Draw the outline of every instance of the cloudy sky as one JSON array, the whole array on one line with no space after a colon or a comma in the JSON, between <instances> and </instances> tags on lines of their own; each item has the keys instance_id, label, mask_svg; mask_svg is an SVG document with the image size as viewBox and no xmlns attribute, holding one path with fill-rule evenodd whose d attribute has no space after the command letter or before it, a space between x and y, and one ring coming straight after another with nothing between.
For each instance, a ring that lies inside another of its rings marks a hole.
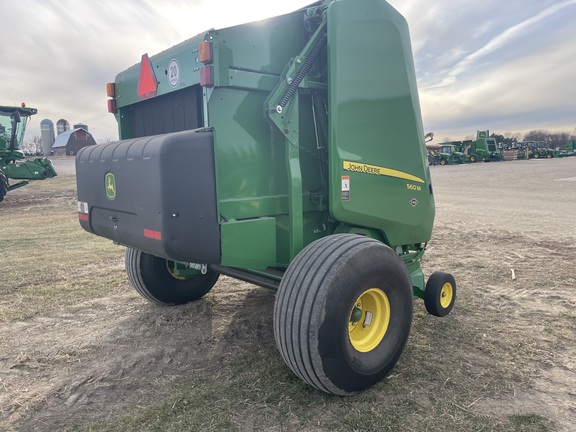
<instances>
[{"instance_id":1,"label":"cloudy sky","mask_svg":"<svg viewBox=\"0 0 576 432\"><path fill-rule=\"evenodd\" d=\"M576 0L389 0L406 18L410 27L425 130L436 133L436 140L470 138L479 128L499 133L521 133L536 129L576 133ZM41 119L48 118L55 123L62 117L72 123L86 123L97 142L118 137L114 116L107 113L105 87L121 71L139 62L143 52L152 55L210 28L219 28L289 12L313 2L309 0L1 0L0 5L3 37L0 47L0 105L26 104L39 109L27 133L28 138L39 134Z\"/></svg>"}]
</instances>

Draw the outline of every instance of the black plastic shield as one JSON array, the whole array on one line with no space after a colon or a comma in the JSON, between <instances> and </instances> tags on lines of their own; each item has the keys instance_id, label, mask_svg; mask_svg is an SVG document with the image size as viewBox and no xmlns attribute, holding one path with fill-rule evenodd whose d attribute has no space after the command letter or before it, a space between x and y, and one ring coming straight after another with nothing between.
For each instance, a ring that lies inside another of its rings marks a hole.
<instances>
[{"instance_id":1,"label":"black plastic shield","mask_svg":"<svg viewBox=\"0 0 576 432\"><path fill-rule=\"evenodd\" d=\"M79 152L76 159L78 202L87 203L88 215L80 214L80 223L87 231L142 251L176 261L209 264L218 264L220 260L220 232L217 212L213 140L213 132L204 130L192 130L87 147Z\"/></svg>"}]
</instances>

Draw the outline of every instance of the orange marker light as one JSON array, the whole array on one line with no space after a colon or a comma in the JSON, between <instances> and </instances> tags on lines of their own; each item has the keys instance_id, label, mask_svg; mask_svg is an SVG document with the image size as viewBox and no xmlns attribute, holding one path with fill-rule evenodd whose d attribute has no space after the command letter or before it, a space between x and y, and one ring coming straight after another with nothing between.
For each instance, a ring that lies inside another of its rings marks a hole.
<instances>
[{"instance_id":1,"label":"orange marker light","mask_svg":"<svg viewBox=\"0 0 576 432\"><path fill-rule=\"evenodd\" d=\"M106 86L107 92L107 96L111 98L114 98L115 96L115 84L113 83L107 83Z\"/></svg>"},{"instance_id":2,"label":"orange marker light","mask_svg":"<svg viewBox=\"0 0 576 432\"><path fill-rule=\"evenodd\" d=\"M199 43L199 61L205 64L213 63L212 62L212 54L211 43L207 41L203 41Z\"/></svg>"}]
</instances>

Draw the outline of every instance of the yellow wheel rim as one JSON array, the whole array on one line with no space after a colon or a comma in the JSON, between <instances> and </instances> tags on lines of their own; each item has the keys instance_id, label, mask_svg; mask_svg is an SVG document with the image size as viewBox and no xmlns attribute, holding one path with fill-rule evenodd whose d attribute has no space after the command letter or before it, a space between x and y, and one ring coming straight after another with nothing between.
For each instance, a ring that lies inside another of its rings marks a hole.
<instances>
[{"instance_id":1,"label":"yellow wheel rim","mask_svg":"<svg viewBox=\"0 0 576 432\"><path fill-rule=\"evenodd\" d=\"M372 288L363 292L358 298L351 309L349 321L349 338L352 345L358 352L368 352L374 349L380 344L386 333L389 325L391 309L389 300L387 296L381 289L376 288Z\"/></svg>"},{"instance_id":2,"label":"yellow wheel rim","mask_svg":"<svg viewBox=\"0 0 576 432\"><path fill-rule=\"evenodd\" d=\"M440 303L441 307L445 309L445 308L449 307L452 301L453 297L453 287L451 283L447 282L442 286L442 288L440 292Z\"/></svg>"},{"instance_id":3,"label":"yellow wheel rim","mask_svg":"<svg viewBox=\"0 0 576 432\"><path fill-rule=\"evenodd\" d=\"M175 264L173 261L167 260L166 261L166 266L169 274L174 278L178 280L186 280L186 277L180 276L175 274Z\"/></svg>"}]
</instances>

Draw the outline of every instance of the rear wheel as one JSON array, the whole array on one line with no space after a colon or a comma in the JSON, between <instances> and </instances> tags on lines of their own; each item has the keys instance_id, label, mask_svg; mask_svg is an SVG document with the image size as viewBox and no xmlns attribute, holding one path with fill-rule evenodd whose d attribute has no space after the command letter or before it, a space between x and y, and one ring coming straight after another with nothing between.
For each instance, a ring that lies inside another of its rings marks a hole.
<instances>
[{"instance_id":1,"label":"rear wheel","mask_svg":"<svg viewBox=\"0 0 576 432\"><path fill-rule=\"evenodd\" d=\"M447 163L446 159L440 159L440 165L446 165Z\"/></svg>"},{"instance_id":2,"label":"rear wheel","mask_svg":"<svg viewBox=\"0 0 576 432\"><path fill-rule=\"evenodd\" d=\"M135 290L146 299L152 302L163 305L179 305L199 299L210 291L219 278L219 273L209 272L203 275L200 271L195 275L184 278L175 275L173 271L174 267L174 262L135 249L127 248L125 258L125 266L128 277Z\"/></svg>"},{"instance_id":3,"label":"rear wheel","mask_svg":"<svg viewBox=\"0 0 576 432\"><path fill-rule=\"evenodd\" d=\"M2 202L7 192L8 188L8 182L6 177L2 170L0 170L0 202Z\"/></svg>"},{"instance_id":4,"label":"rear wheel","mask_svg":"<svg viewBox=\"0 0 576 432\"><path fill-rule=\"evenodd\" d=\"M307 383L324 392L339 395L352 395L373 385L390 372L399 359L409 335L413 314L412 286L407 269L400 257L391 249L379 241L358 235L340 234L326 237L309 245L293 260L282 279L275 303L274 318L274 330L277 346L283 358L292 371Z\"/></svg>"},{"instance_id":5,"label":"rear wheel","mask_svg":"<svg viewBox=\"0 0 576 432\"><path fill-rule=\"evenodd\" d=\"M424 295L425 307L430 314L440 317L443 317L449 314L454 305L456 297L456 283L454 277L448 273L437 271L431 275L426 284Z\"/></svg>"},{"instance_id":6,"label":"rear wheel","mask_svg":"<svg viewBox=\"0 0 576 432\"><path fill-rule=\"evenodd\" d=\"M475 155L471 155L469 159L471 163L472 162L473 163L477 162L477 156Z\"/></svg>"}]
</instances>

